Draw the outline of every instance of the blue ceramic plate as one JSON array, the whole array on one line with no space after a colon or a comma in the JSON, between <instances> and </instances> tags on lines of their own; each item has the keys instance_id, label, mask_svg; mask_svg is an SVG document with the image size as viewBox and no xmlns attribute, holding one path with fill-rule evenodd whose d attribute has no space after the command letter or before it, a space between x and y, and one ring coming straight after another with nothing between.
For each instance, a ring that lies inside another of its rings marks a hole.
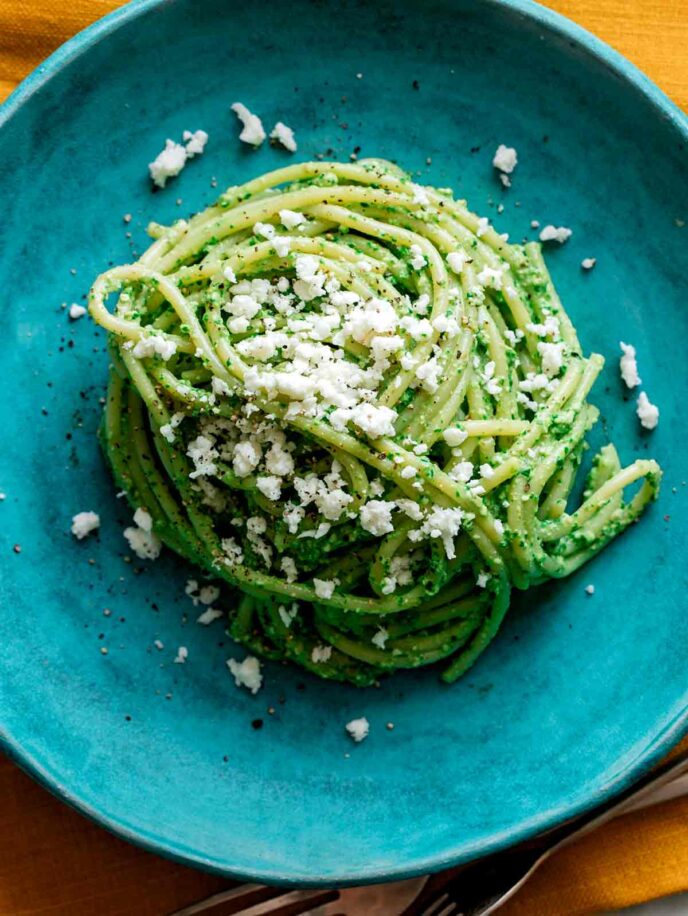
<instances>
[{"instance_id":1,"label":"blue ceramic plate","mask_svg":"<svg viewBox=\"0 0 688 916\"><path fill-rule=\"evenodd\" d=\"M25 82L0 113L0 286L3 302L0 488L7 495L0 507L0 721L7 751L60 796L116 832L156 851L226 874L308 884L372 881L438 869L514 842L601 801L631 781L684 732L688 700L686 396L688 185L685 120L660 92L630 65L579 28L529 2L306 0L270 4L149 0L128 6L70 41ZM240 99L271 125L281 118L296 130L300 157L361 155L394 158L432 184L451 187L515 238L532 235L531 219L573 227L573 238L549 257L552 273L586 346L610 358L593 396L604 417L597 435L613 437L626 461L652 453L666 469L662 498L640 522L574 578L527 594L518 602L493 646L463 681L447 688L429 671L397 676L368 692L321 682L292 668L268 664L264 689L255 697L236 688L224 665L228 654L240 654L219 626L199 627L183 586L193 571L170 554L152 564L126 563L122 529L130 518L102 463L95 437L107 365L102 336L85 318L71 325L60 303L81 301L91 279L110 263L128 261L143 249L146 222L171 220L207 205L220 188L293 160L283 151L243 147L229 105ZM211 133L207 151L161 193L151 194L146 166L168 138L200 127ZM620 338L637 346L643 385L662 410L659 429L644 437L617 375ZM508 193L495 180L490 158L500 141L518 148L519 165ZM78 544L69 533L71 516L92 509L103 517L100 536ZM371 721L371 736L357 747L345 736L344 723L363 714ZM179 645L190 649L186 665L172 664ZM591 255L598 266L584 275L579 261Z\"/></svg>"}]
</instances>

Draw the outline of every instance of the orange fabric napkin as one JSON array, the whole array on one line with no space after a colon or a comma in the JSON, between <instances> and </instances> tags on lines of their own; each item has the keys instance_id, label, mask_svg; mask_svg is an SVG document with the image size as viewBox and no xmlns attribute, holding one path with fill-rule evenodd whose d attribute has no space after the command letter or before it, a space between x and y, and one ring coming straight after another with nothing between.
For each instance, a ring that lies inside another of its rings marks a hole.
<instances>
[{"instance_id":1,"label":"orange fabric napkin","mask_svg":"<svg viewBox=\"0 0 688 916\"><path fill-rule=\"evenodd\" d=\"M226 881L184 867L139 850L105 832L57 801L8 761L0 758L0 913L9 916L161 916L229 885ZM688 889L688 796L620 818L553 857L502 911L505 916L570 916L623 907ZM688 109L688 18L685 0L549 0L549 5L599 34L645 70L683 107ZM111 0L0 0L0 101L54 48L85 26L121 4Z\"/></svg>"}]
</instances>

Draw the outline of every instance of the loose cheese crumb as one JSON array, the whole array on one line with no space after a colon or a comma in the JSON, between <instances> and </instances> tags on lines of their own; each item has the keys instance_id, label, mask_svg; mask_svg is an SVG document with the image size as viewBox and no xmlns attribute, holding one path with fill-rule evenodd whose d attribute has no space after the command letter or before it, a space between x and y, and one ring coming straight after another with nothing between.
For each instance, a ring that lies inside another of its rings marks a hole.
<instances>
[{"instance_id":1,"label":"loose cheese crumb","mask_svg":"<svg viewBox=\"0 0 688 916\"><path fill-rule=\"evenodd\" d=\"M188 656L188 649L184 646L180 646L177 651L177 654L173 661L176 664L184 664Z\"/></svg>"},{"instance_id":2,"label":"loose cheese crumb","mask_svg":"<svg viewBox=\"0 0 688 916\"><path fill-rule=\"evenodd\" d=\"M263 680L260 661L255 657L251 656L247 656L241 663L232 658L228 659L226 663L238 687L244 686L254 695L260 690Z\"/></svg>"},{"instance_id":3,"label":"loose cheese crumb","mask_svg":"<svg viewBox=\"0 0 688 916\"><path fill-rule=\"evenodd\" d=\"M74 321L77 320L86 314L87 309L79 304L74 303L70 305L68 314L70 319Z\"/></svg>"},{"instance_id":4,"label":"loose cheese crumb","mask_svg":"<svg viewBox=\"0 0 688 916\"><path fill-rule=\"evenodd\" d=\"M586 258L581 261L581 267L585 270L590 270L595 267L596 262L596 258Z\"/></svg>"},{"instance_id":5,"label":"loose cheese crumb","mask_svg":"<svg viewBox=\"0 0 688 916\"><path fill-rule=\"evenodd\" d=\"M193 132L186 130L183 133L183 139L186 145L185 149L187 159L193 158L194 156L202 154L207 143L208 139L208 134L203 130L198 130Z\"/></svg>"},{"instance_id":6,"label":"loose cheese crumb","mask_svg":"<svg viewBox=\"0 0 688 916\"><path fill-rule=\"evenodd\" d=\"M511 174L514 170L518 162L516 149L500 143L495 153L492 162L493 166L501 172Z\"/></svg>"},{"instance_id":7,"label":"loose cheese crumb","mask_svg":"<svg viewBox=\"0 0 688 916\"><path fill-rule=\"evenodd\" d=\"M135 524L143 530L151 533L153 521L149 512L144 508L138 507L135 512L133 519Z\"/></svg>"},{"instance_id":8,"label":"loose cheese crumb","mask_svg":"<svg viewBox=\"0 0 688 916\"><path fill-rule=\"evenodd\" d=\"M250 112L246 106L239 102L234 102L231 107L243 125L239 138L243 142L257 147L265 140L266 134L260 118Z\"/></svg>"},{"instance_id":9,"label":"loose cheese crumb","mask_svg":"<svg viewBox=\"0 0 688 916\"><path fill-rule=\"evenodd\" d=\"M641 426L646 429L651 430L655 429L658 424L659 418L659 408L650 402L645 392L641 391L638 398L636 413L640 420Z\"/></svg>"},{"instance_id":10,"label":"loose cheese crumb","mask_svg":"<svg viewBox=\"0 0 688 916\"><path fill-rule=\"evenodd\" d=\"M346 724L345 728L350 737L357 743L363 741L368 736L370 727L367 718L363 717L352 720Z\"/></svg>"},{"instance_id":11,"label":"loose cheese crumb","mask_svg":"<svg viewBox=\"0 0 688 916\"><path fill-rule=\"evenodd\" d=\"M573 234L571 229L564 227L556 227L550 224L544 227L541 231L539 237L542 242L555 241L562 244Z\"/></svg>"},{"instance_id":12,"label":"loose cheese crumb","mask_svg":"<svg viewBox=\"0 0 688 916\"><path fill-rule=\"evenodd\" d=\"M123 535L127 541L131 550L141 559L156 560L160 553L162 548L162 543L158 537L151 531L147 531L142 528L138 527L128 527L124 529Z\"/></svg>"},{"instance_id":13,"label":"loose cheese crumb","mask_svg":"<svg viewBox=\"0 0 688 916\"><path fill-rule=\"evenodd\" d=\"M620 370L621 376L624 382L629 389L640 385L642 381L638 373L635 346L626 344L621 340L620 345L622 352L620 360Z\"/></svg>"},{"instance_id":14,"label":"loose cheese crumb","mask_svg":"<svg viewBox=\"0 0 688 916\"><path fill-rule=\"evenodd\" d=\"M595 592L595 586L592 584L590 584L585 587L585 592L589 595L593 595Z\"/></svg>"},{"instance_id":15,"label":"loose cheese crumb","mask_svg":"<svg viewBox=\"0 0 688 916\"><path fill-rule=\"evenodd\" d=\"M168 179L179 174L184 167L187 157L187 152L184 146L175 142L167 138L165 147L148 167L151 178L156 186L164 188Z\"/></svg>"},{"instance_id":16,"label":"loose cheese crumb","mask_svg":"<svg viewBox=\"0 0 688 916\"><path fill-rule=\"evenodd\" d=\"M207 626L224 616L224 612L221 610L209 607L197 617L197 623L202 625Z\"/></svg>"},{"instance_id":17,"label":"loose cheese crumb","mask_svg":"<svg viewBox=\"0 0 688 916\"><path fill-rule=\"evenodd\" d=\"M291 152L297 151L297 144L295 139L293 130L282 122L278 120L270 134L270 138L282 145L286 149Z\"/></svg>"},{"instance_id":18,"label":"loose cheese crumb","mask_svg":"<svg viewBox=\"0 0 688 916\"><path fill-rule=\"evenodd\" d=\"M86 511L75 514L72 519L71 532L79 541L83 539L100 527L100 517L94 512L90 511Z\"/></svg>"}]
</instances>

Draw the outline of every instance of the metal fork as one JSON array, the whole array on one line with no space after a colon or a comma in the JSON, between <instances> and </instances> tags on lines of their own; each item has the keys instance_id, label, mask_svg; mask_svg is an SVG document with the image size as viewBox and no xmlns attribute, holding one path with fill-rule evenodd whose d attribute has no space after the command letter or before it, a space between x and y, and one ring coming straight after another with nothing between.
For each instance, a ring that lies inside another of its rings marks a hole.
<instances>
[{"instance_id":1,"label":"metal fork","mask_svg":"<svg viewBox=\"0 0 688 916\"><path fill-rule=\"evenodd\" d=\"M229 890L218 893L197 903L171 914L171 916L196 916L201 913L210 916L232 916L236 914L243 916L300 916L339 899L339 891L332 889L300 890L292 890L255 884L245 884Z\"/></svg>"},{"instance_id":2,"label":"metal fork","mask_svg":"<svg viewBox=\"0 0 688 916\"><path fill-rule=\"evenodd\" d=\"M557 851L616 817L652 802L657 791L673 782L688 771L688 753L684 753L652 771L611 802L525 843L480 859L446 873L430 877L419 895L400 916L487 916L494 913L521 888L543 862Z\"/></svg>"}]
</instances>

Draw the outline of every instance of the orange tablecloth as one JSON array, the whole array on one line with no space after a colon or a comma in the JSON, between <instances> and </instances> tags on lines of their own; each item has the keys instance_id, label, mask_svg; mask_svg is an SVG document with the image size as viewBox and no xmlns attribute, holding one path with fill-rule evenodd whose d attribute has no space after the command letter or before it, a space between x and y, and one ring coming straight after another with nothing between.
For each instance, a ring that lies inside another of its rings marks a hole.
<instances>
[{"instance_id":1,"label":"orange tablecloth","mask_svg":"<svg viewBox=\"0 0 688 916\"><path fill-rule=\"evenodd\" d=\"M225 882L145 853L113 837L61 804L7 761L0 758L0 915L14 916L160 916L218 890ZM551 859L503 911L504 916L565 916L621 907L688 889L688 797L623 817ZM604 38L642 68L683 108L688 110L688 0L549 0L548 4ZM0 0L0 101L43 58L78 30L120 4L115 0Z\"/></svg>"}]
</instances>

